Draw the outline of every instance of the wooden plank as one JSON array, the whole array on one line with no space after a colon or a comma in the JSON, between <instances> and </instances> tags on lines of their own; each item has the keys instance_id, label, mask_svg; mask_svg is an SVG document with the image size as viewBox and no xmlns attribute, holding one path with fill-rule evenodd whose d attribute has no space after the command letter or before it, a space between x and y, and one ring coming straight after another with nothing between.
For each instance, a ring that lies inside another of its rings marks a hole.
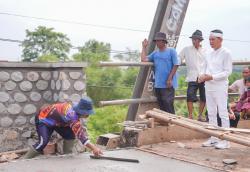
<instances>
[{"instance_id":1,"label":"wooden plank","mask_svg":"<svg viewBox=\"0 0 250 172\"><path fill-rule=\"evenodd\" d=\"M147 103L156 102L156 98L154 97L150 98L146 98L132 99L130 99L117 100L107 101L100 101L99 104L101 106L116 105L132 104L135 103Z\"/></svg>"},{"instance_id":2,"label":"wooden plank","mask_svg":"<svg viewBox=\"0 0 250 172\"><path fill-rule=\"evenodd\" d=\"M123 66L153 66L153 63L151 62L108 62L100 61L99 64L99 66L104 67L108 67Z\"/></svg>"},{"instance_id":3,"label":"wooden plank","mask_svg":"<svg viewBox=\"0 0 250 172\"><path fill-rule=\"evenodd\" d=\"M192 130L207 134L211 136L213 136L218 137L218 138L227 140L250 147L250 141L247 136L245 139L241 138L238 138L234 136L229 133L226 134L222 132L209 130L194 124L190 123L189 122L178 119L170 118L163 114L157 112L151 111L147 111L146 114L147 115L151 117L152 117L168 122L178 125L179 125L186 128L192 129Z\"/></svg>"},{"instance_id":4,"label":"wooden plank","mask_svg":"<svg viewBox=\"0 0 250 172\"><path fill-rule=\"evenodd\" d=\"M250 130L248 129L234 128L227 128L215 127L209 126L205 128L207 129L214 130L225 131L234 132L243 133L250 134Z\"/></svg>"},{"instance_id":5,"label":"wooden plank","mask_svg":"<svg viewBox=\"0 0 250 172\"><path fill-rule=\"evenodd\" d=\"M175 118L190 122L194 124L196 124L204 127L208 129L215 130L225 131L238 132L243 133L250 134L250 130L249 129L237 128L228 128L216 127L210 124L194 120L180 116L168 113L164 111L154 108L153 111L161 113L171 117L177 117ZM246 122L245 123L248 123L243 125L248 125L250 128L249 124L250 126L250 121L250 120L240 120L243 121L249 121L249 122ZM244 122L242 122L240 123L244 123Z\"/></svg>"},{"instance_id":6,"label":"wooden plank","mask_svg":"<svg viewBox=\"0 0 250 172\"><path fill-rule=\"evenodd\" d=\"M105 101L101 101L99 102L99 106L103 106L116 105L135 104L147 104L147 110L148 108L148 103L155 103L157 102L157 98L155 96L151 96L149 97L139 98L127 99L117 100ZM186 95L180 95L178 96L174 96L175 100L182 100L186 99ZM230 93L228 94L231 98L231 96L237 96L240 94L236 93ZM155 106L151 107L153 108L149 108L151 109L157 107ZM199 97L199 95L196 96Z\"/></svg>"},{"instance_id":7,"label":"wooden plank","mask_svg":"<svg viewBox=\"0 0 250 172\"><path fill-rule=\"evenodd\" d=\"M119 143L120 137L120 135L118 135L111 133L107 133L109 134L106 134L99 136L97 140L97 144L100 145L105 146L106 149L113 149L117 147Z\"/></svg>"},{"instance_id":8,"label":"wooden plank","mask_svg":"<svg viewBox=\"0 0 250 172\"><path fill-rule=\"evenodd\" d=\"M7 154L15 153L18 154L22 154L26 153L29 149L30 148L24 148L26 149L15 150L11 151L3 152L0 153L0 156Z\"/></svg>"},{"instance_id":9,"label":"wooden plank","mask_svg":"<svg viewBox=\"0 0 250 172\"><path fill-rule=\"evenodd\" d=\"M137 67L144 66L153 66L153 63L151 62L126 62L128 61L120 62L114 62L100 61L99 64L100 67L111 67L126 66L135 66L133 67L139 66ZM250 65L250 61L235 61L234 60L233 65ZM184 63L180 64L180 66L187 66L185 65L187 64Z\"/></svg>"}]
</instances>

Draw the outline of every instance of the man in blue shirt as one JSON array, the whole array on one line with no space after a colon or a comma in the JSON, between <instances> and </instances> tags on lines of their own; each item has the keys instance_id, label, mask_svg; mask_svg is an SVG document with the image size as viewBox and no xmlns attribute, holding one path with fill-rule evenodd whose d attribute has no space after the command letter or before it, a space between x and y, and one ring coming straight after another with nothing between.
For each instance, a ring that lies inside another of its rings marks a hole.
<instances>
[{"instance_id":1,"label":"man in blue shirt","mask_svg":"<svg viewBox=\"0 0 250 172\"><path fill-rule=\"evenodd\" d=\"M176 50L173 48L169 48L167 47L167 43L166 34L161 32L157 32L153 41L155 42L158 49L149 55L146 54L148 44L148 40L146 38L142 43L141 61L144 62L150 61L154 63L155 81L154 85L155 91L156 96L159 104L160 109L170 113L175 114L174 106L174 102L175 90L177 87L177 82L176 71L178 67L179 63L178 64L177 54Z\"/></svg>"}]
</instances>

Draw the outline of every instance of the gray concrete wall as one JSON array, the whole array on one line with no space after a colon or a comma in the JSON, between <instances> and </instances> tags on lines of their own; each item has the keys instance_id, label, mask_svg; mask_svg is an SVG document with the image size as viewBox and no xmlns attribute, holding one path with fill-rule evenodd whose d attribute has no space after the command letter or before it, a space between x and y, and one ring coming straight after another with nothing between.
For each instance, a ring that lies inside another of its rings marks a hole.
<instances>
[{"instance_id":1,"label":"gray concrete wall","mask_svg":"<svg viewBox=\"0 0 250 172\"><path fill-rule=\"evenodd\" d=\"M26 147L29 144L33 144L35 140L31 137L35 135L34 120L34 116L41 106L45 104L49 104L55 102L61 102L68 101L77 102L82 96L86 94L86 76L84 72L87 63L77 63L73 62L65 63L34 63L0 62L0 152Z\"/></svg>"}]
</instances>

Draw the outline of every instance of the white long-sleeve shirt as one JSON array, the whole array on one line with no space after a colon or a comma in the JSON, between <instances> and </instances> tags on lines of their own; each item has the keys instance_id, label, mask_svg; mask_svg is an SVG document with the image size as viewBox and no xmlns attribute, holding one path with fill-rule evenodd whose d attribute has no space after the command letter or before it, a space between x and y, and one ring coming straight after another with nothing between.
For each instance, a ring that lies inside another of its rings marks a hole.
<instances>
[{"instance_id":1,"label":"white long-sleeve shirt","mask_svg":"<svg viewBox=\"0 0 250 172\"><path fill-rule=\"evenodd\" d=\"M231 54L229 50L223 47L220 48L216 50L214 50L206 56L204 72L207 74L212 75L213 79L214 80L207 81L205 82L205 86L208 91L218 90L223 89L228 89L228 78L229 76L232 72L232 58Z\"/></svg>"},{"instance_id":2,"label":"white long-sleeve shirt","mask_svg":"<svg viewBox=\"0 0 250 172\"><path fill-rule=\"evenodd\" d=\"M197 77L199 77L201 73L202 69L204 69L205 61L205 57L206 51L205 49L201 47L198 49L197 49L193 46L189 46L184 48L183 49L179 55L179 62L180 64L184 62L186 63L187 71L186 81L189 82L193 81L197 81Z\"/></svg>"}]
</instances>

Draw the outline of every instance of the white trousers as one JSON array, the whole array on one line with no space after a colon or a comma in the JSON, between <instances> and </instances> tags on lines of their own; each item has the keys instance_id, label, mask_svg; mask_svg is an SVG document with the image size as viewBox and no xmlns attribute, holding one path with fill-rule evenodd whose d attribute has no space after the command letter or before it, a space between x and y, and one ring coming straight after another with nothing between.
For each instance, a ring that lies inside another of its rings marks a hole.
<instances>
[{"instance_id":1,"label":"white trousers","mask_svg":"<svg viewBox=\"0 0 250 172\"><path fill-rule=\"evenodd\" d=\"M228 94L227 89L221 89L210 91L206 89L206 100L207 110L208 112L209 124L211 124L215 126L218 126L217 119L217 112L218 112L221 119L221 121L222 127L227 128L230 126L228 112L227 108L227 104Z\"/></svg>"}]
</instances>

